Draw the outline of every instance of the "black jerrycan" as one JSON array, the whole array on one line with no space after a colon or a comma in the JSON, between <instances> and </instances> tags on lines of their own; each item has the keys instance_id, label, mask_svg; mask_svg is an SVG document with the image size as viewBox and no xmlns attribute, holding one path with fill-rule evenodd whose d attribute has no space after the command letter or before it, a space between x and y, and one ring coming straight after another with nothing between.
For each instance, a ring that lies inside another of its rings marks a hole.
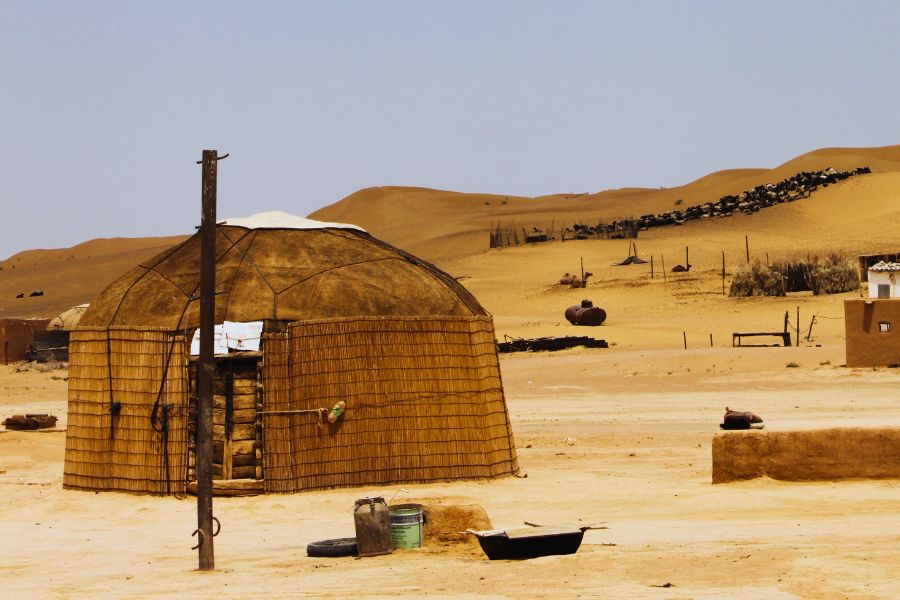
<instances>
[{"instance_id":1,"label":"black jerrycan","mask_svg":"<svg viewBox=\"0 0 900 600\"><path fill-rule=\"evenodd\" d=\"M354 519L358 550L358 556L363 557L387 554L392 553L392 542L389 510L383 497L373 497L356 500L354 506Z\"/></svg>"}]
</instances>

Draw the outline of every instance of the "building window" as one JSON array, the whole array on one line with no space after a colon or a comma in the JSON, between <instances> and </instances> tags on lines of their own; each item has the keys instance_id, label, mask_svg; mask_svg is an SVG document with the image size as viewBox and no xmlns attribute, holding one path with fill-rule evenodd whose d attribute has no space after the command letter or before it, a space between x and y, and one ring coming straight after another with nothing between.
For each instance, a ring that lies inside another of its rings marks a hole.
<instances>
[{"instance_id":1,"label":"building window","mask_svg":"<svg viewBox=\"0 0 900 600\"><path fill-rule=\"evenodd\" d=\"M886 299L890 298L890 284L878 284L877 289L877 297L880 299Z\"/></svg>"},{"instance_id":2,"label":"building window","mask_svg":"<svg viewBox=\"0 0 900 600\"><path fill-rule=\"evenodd\" d=\"M889 333L891 330L891 323L889 322L879 322L879 332L884 333Z\"/></svg>"}]
</instances>

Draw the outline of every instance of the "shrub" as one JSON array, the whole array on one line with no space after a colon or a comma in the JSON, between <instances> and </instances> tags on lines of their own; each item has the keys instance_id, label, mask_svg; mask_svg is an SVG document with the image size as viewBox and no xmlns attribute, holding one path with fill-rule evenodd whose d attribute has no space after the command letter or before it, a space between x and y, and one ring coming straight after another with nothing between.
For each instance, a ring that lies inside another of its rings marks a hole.
<instances>
[{"instance_id":1,"label":"shrub","mask_svg":"<svg viewBox=\"0 0 900 600\"><path fill-rule=\"evenodd\" d=\"M733 274L729 295L733 296L785 296L785 291L782 275L757 261L750 265L743 265Z\"/></svg>"},{"instance_id":2,"label":"shrub","mask_svg":"<svg viewBox=\"0 0 900 600\"><path fill-rule=\"evenodd\" d=\"M784 292L812 291L814 295L838 293L857 290L859 286L859 276L856 262L848 257L838 253L832 253L823 259L817 256L801 258L791 258L774 262L769 268L783 276Z\"/></svg>"},{"instance_id":3,"label":"shrub","mask_svg":"<svg viewBox=\"0 0 900 600\"><path fill-rule=\"evenodd\" d=\"M809 276L809 285L814 295L839 293L857 290L859 289L859 275L857 266L852 260L837 254L830 254L823 262L810 265Z\"/></svg>"}]
</instances>

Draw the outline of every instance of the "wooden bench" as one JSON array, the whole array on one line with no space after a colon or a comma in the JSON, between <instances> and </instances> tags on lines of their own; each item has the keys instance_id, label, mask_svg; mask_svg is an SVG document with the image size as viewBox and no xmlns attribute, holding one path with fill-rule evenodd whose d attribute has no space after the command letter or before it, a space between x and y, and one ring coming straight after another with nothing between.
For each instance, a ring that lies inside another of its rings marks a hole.
<instances>
[{"instance_id":1,"label":"wooden bench","mask_svg":"<svg viewBox=\"0 0 900 600\"><path fill-rule=\"evenodd\" d=\"M732 344L734 348L742 346L741 340L746 337L752 337L769 336L781 338L785 347L791 346L791 337L788 330L789 316L788 312L786 310L784 317L784 326L783 331L779 332L733 332ZM754 344L750 346L759 346L762 344Z\"/></svg>"},{"instance_id":2,"label":"wooden bench","mask_svg":"<svg viewBox=\"0 0 900 600\"><path fill-rule=\"evenodd\" d=\"M733 332L733 347L739 347L743 345L741 342L742 338L748 337L771 336L782 338L783 344L786 347L791 346L791 338L789 332ZM756 346L759 344L753 344L752 346Z\"/></svg>"}]
</instances>

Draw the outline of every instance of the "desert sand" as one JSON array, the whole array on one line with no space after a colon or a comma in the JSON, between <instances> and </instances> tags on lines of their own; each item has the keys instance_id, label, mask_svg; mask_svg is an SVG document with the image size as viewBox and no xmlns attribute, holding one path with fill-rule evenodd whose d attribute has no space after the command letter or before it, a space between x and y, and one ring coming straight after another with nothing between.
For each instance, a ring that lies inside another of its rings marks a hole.
<instances>
[{"instance_id":1,"label":"desert sand","mask_svg":"<svg viewBox=\"0 0 900 600\"><path fill-rule=\"evenodd\" d=\"M900 598L896 566L900 561L900 480L785 482L767 479L712 485L710 447L725 406L760 413L770 431L850 426L900 428L899 369L847 369L844 364L843 300L858 292L825 296L797 293L784 298L730 298L722 294L721 257L725 252L727 276L745 261L745 235L749 237L751 260L842 251L852 253L899 250L896 222L900 216L900 148L817 151L775 169L716 173L678 190L618 190L587 199L600 209L584 208L585 197L512 198L396 188L363 191L316 214L318 218L354 222L437 263L464 283L494 315L498 336L590 335L608 340L610 349L503 355L500 368L524 477L405 486L399 501L483 505L496 528L521 526L524 520L548 525L595 524L577 554L522 561L488 561L476 546L465 544L435 546L364 559L313 559L304 554L308 541L353 535L351 508L355 497L398 494L398 486L214 500L215 513L224 526L216 542L216 572L196 572L195 500L62 490L67 371L16 372L16 366L0 366L0 414L50 411L60 416L56 432L0 432L0 562L4 597L385 598ZM487 251L487 229L504 210L524 225L624 211L635 200L635 215L669 209L675 199L706 201L806 169L871 165L874 173L821 190L809 198L756 213L645 231L637 241L639 255L657 264L653 279L648 265L612 266L628 254L627 240L586 240ZM793 324L800 307L800 347L732 348L732 331L779 330L786 310ZM610 315L601 328L575 328L563 319L563 309L588 297ZM581 260L594 275L584 290L552 285L565 272L578 272ZM658 268L684 262L684 247L690 246L691 272L662 276ZM408 228L378 223L406 215Z\"/></svg>"}]
</instances>

